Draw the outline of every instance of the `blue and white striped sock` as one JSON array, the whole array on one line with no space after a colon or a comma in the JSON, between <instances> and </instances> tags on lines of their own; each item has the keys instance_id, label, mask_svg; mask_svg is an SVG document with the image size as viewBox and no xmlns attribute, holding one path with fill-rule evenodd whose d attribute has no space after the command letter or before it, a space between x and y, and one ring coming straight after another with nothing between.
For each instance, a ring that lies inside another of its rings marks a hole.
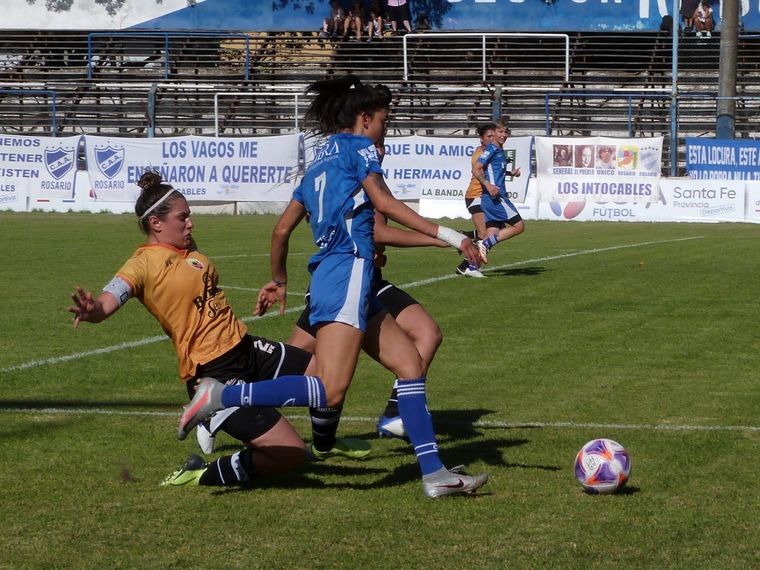
<instances>
[{"instance_id":1,"label":"blue and white striped sock","mask_svg":"<svg viewBox=\"0 0 760 570\"><path fill-rule=\"evenodd\" d=\"M289 406L322 408L326 406L327 399L324 387L321 380L315 376L287 375L271 380L266 380L225 387L222 393L222 403L225 407L238 406L244 407L261 406L283 407Z\"/></svg>"},{"instance_id":2,"label":"blue and white striped sock","mask_svg":"<svg viewBox=\"0 0 760 570\"><path fill-rule=\"evenodd\" d=\"M489 252L491 248L495 246L498 242L498 235L494 234L484 239L482 243L486 248Z\"/></svg>"},{"instance_id":3,"label":"blue and white striped sock","mask_svg":"<svg viewBox=\"0 0 760 570\"><path fill-rule=\"evenodd\" d=\"M408 380L398 379L396 384L398 395L398 406L401 417L414 450L423 476L433 473L444 467L440 459L431 416L427 408L425 388L425 376L417 379Z\"/></svg>"}]
</instances>

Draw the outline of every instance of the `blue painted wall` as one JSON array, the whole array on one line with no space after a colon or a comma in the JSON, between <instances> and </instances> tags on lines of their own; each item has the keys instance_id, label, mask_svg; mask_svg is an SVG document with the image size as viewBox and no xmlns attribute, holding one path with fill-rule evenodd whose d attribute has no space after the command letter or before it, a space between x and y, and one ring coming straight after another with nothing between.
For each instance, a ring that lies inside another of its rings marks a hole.
<instances>
[{"instance_id":1,"label":"blue painted wall","mask_svg":"<svg viewBox=\"0 0 760 570\"><path fill-rule=\"evenodd\" d=\"M663 16L672 13L672 0L409 0L415 15L427 14L434 28L440 30L517 31L655 31L659 29ZM329 9L329 0L204 0L206 1L133 26L139 29L190 29L194 30L261 31L318 30ZM746 31L760 31L760 3L742 0L742 22ZM714 7L717 22L719 22L719 3L715 0Z\"/></svg>"}]
</instances>

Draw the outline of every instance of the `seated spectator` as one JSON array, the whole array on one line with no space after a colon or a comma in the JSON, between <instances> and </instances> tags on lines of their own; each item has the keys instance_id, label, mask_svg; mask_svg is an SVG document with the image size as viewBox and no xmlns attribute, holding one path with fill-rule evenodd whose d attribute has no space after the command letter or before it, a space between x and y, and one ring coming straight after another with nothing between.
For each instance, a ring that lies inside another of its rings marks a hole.
<instances>
[{"instance_id":1,"label":"seated spectator","mask_svg":"<svg viewBox=\"0 0 760 570\"><path fill-rule=\"evenodd\" d=\"M697 37L711 37L711 33L714 28L713 15L712 17L713 11L709 4L709 0L702 0L694 12L693 17Z\"/></svg>"},{"instance_id":2,"label":"seated spectator","mask_svg":"<svg viewBox=\"0 0 760 570\"><path fill-rule=\"evenodd\" d=\"M344 20L344 27L343 40L348 39L352 30L354 32L356 41L361 41L363 29L363 22L364 18L363 11L363 6L361 1L354 1L351 6L346 12L346 16Z\"/></svg>"},{"instance_id":3,"label":"seated spectator","mask_svg":"<svg viewBox=\"0 0 760 570\"><path fill-rule=\"evenodd\" d=\"M432 29L429 19L427 15L423 13L418 15L416 22L415 30L419 32L422 31L428 31Z\"/></svg>"},{"instance_id":4,"label":"seated spectator","mask_svg":"<svg viewBox=\"0 0 760 570\"><path fill-rule=\"evenodd\" d=\"M398 26L400 22L402 24L407 33L412 31L410 10L408 0L387 0L388 14L388 18L391 24L392 29L395 34L398 30Z\"/></svg>"},{"instance_id":5,"label":"seated spectator","mask_svg":"<svg viewBox=\"0 0 760 570\"><path fill-rule=\"evenodd\" d=\"M337 37L342 33L344 26L344 13L338 1L339 0L332 0L329 15L324 20L322 30L319 35L321 37Z\"/></svg>"},{"instance_id":6,"label":"seated spectator","mask_svg":"<svg viewBox=\"0 0 760 570\"><path fill-rule=\"evenodd\" d=\"M381 0L372 0L370 7L370 16L368 22L367 33L368 31L368 37L367 41L371 42L373 38L382 39L383 35L384 16L381 4Z\"/></svg>"}]
</instances>

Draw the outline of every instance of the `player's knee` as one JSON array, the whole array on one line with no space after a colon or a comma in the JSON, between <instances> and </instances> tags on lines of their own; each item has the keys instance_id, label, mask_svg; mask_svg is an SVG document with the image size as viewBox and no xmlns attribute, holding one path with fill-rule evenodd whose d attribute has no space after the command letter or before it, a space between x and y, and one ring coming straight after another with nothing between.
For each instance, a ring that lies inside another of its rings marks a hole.
<instances>
[{"instance_id":1,"label":"player's knee","mask_svg":"<svg viewBox=\"0 0 760 570\"><path fill-rule=\"evenodd\" d=\"M281 449L278 459L278 463L281 467L283 471L291 471L301 468L307 460L307 453L305 445L292 445Z\"/></svg>"},{"instance_id":2,"label":"player's knee","mask_svg":"<svg viewBox=\"0 0 760 570\"><path fill-rule=\"evenodd\" d=\"M306 461L308 456L305 444L301 440L300 445L297 443L291 443L268 447L257 451L267 456L266 464L270 467L266 470L266 474L279 473L284 473L295 470L300 469Z\"/></svg>"},{"instance_id":3,"label":"player's knee","mask_svg":"<svg viewBox=\"0 0 760 570\"><path fill-rule=\"evenodd\" d=\"M439 348L442 343L443 339L443 334L439 326L436 324L432 331L430 333L430 341L435 351Z\"/></svg>"},{"instance_id":4,"label":"player's knee","mask_svg":"<svg viewBox=\"0 0 760 570\"><path fill-rule=\"evenodd\" d=\"M318 406L321 407L338 407L343 405L348 387L329 385L325 385L325 402L324 406Z\"/></svg>"}]
</instances>

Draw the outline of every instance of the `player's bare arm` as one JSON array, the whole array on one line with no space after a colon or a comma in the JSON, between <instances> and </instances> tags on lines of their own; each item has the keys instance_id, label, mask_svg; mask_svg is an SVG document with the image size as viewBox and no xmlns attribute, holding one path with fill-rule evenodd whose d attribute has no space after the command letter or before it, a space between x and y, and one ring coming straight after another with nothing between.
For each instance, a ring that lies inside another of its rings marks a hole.
<instances>
[{"instance_id":1,"label":"player's bare arm","mask_svg":"<svg viewBox=\"0 0 760 570\"><path fill-rule=\"evenodd\" d=\"M362 186L367 193L377 211L400 224L425 235L439 239L458 249L474 264L479 264L480 258L480 253L470 239L455 231L426 220L410 208L395 198L380 174L371 172L362 182Z\"/></svg>"},{"instance_id":2,"label":"player's bare arm","mask_svg":"<svg viewBox=\"0 0 760 570\"><path fill-rule=\"evenodd\" d=\"M105 292L94 298L91 291L86 291L78 286L71 295L74 305L67 308L66 310L74 314L73 325L76 329L80 322L86 322L97 323L106 319L119 308L119 304L116 298L110 292Z\"/></svg>"},{"instance_id":3,"label":"player's bare arm","mask_svg":"<svg viewBox=\"0 0 760 570\"><path fill-rule=\"evenodd\" d=\"M287 260L290 235L306 215L305 207L297 200L291 200L275 226L272 233L271 241L270 264L272 280L261 288L257 301L257 306L254 312L258 315L264 314L270 307L279 302L279 314L284 315L286 307L287 281Z\"/></svg>"}]
</instances>

